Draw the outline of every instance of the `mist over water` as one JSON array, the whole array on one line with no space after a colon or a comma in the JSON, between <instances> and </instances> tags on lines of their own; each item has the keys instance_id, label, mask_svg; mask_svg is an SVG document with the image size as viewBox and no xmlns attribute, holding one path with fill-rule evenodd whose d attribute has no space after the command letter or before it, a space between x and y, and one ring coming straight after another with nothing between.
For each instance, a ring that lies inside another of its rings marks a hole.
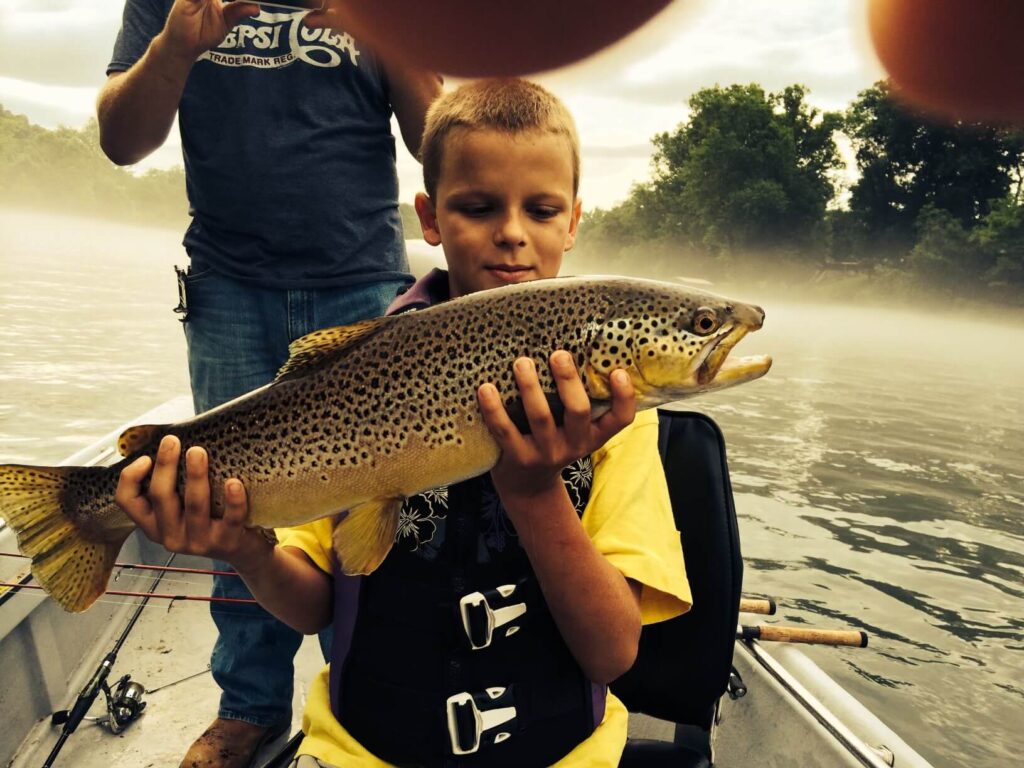
<instances>
[{"instance_id":1,"label":"mist over water","mask_svg":"<svg viewBox=\"0 0 1024 768\"><path fill-rule=\"evenodd\" d=\"M738 354L771 353L776 361L768 377L751 384L681 404L713 415L726 435L746 563L745 592L772 595L780 601L779 621L828 628L863 628L872 635L869 649L808 648L808 654L937 766L1004 766L1017 763L1024 746L1024 508L1024 325L1005 322L1001 311L969 314L790 303L723 287L728 295L763 303L768 315L764 329L741 342ZM177 301L173 264L185 264L180 232L0 210L0 392L0 462L53 463L163 400L188 392L184 336L172 310Z\"/></svg>"}]
</instances>

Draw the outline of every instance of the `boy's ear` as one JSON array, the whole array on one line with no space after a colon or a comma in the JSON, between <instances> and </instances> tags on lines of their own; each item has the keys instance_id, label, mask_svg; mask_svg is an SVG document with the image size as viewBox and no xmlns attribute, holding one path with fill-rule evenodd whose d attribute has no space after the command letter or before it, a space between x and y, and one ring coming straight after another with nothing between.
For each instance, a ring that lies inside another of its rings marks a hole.
<instances>
[{"instance_id":1,"label":"boy's ear","mask_svg":"<svg viewBox=\"0 0 1024 768\"><path fill-rule=\"evenodd\" d=\"M436 246L441 244L441 237L437 221L435 205L431 198L423 192L419 192L414 199L414 206L420 222L423 238L428 244Z\"/></svg>"},{"instance_id":2,"label":"boy's ear","mask_svg":"<svg viewBox=\"0 0 1024 768\"><path fill-rule=\"evenodd\" d=\"M575 243L577 233L582 211L582 203L581 199L577 198L573 206L569 230L566 239L564 251L568 251L572 249Z\"/></svg>"}]
</instances>

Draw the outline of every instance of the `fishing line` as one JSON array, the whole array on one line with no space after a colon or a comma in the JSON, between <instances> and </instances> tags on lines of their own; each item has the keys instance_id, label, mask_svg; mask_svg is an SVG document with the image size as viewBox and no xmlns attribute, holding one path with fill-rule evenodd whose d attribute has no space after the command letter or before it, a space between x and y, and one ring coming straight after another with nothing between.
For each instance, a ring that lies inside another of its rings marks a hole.
<instances>
[{"instance_id":1,"label":"fishing line","mask_svg":"<svg viewBox=\"0 0 1024 768\"><path fill-rule=\"evenodd\" d=\"M117 655L139 618L143 609L158 586L159 582L152 585L148 593L142 593L142 599L112 649L104 658L90 680L81 691L71 709L65 712L55 712L51 721L63 723L60 737L42 767L51 768L59 753L70 736L76 729L101 691L105 694L112 730L117 733L137 718L145 708L145 703L140 699L144 690L138 683L130 683L130 675L125 675L117 684L113 695L106 681L116 660ZM171 554L164 565L169 567L175 556Z\"/></svg>"},{"instance_id":2,"label":"fishing line","mask_svg":"<svg viewBox=\"0 0 1024 768\"><path fill-rule=\"evenodd\" d=\"M112 590L107 590L102 594L130 597L165 599L173 601L193 601L234 604L258 604L257 600L250 598L233 598L183 594L179 595L171 594L158 594L150 592L143 592ZM43 590L43 586L31 584L21 584L14 582L0 582L0 588L9 588L14 591L26 589L35 590ZM154 589L160 583L158 578L153 585Z\"/></svg>"},{"instance_id":3,"label":"fishing line","mask_svg":"<svg viewBox=\"0 0 1024 768\"><path fill-rule=\"evenodd\" d=\"M115 562L113 567L125 569L152 570L151 571L210 575L229 576L238 576L237 572L231 571L185 568L180 567L160 566L136 563L127 563ZM0 557L16 558L21 559L30 559L30 556L25 555L18 553L0 553Z\"/></svg>"},{"instance_id":4,"label":"fishing line","mask_svg":"<svg viewBox=\"0 0 1024 768\"><path fill-rule=\"evenodd\" d=\"M0 584L0 590L11 585L11 590L0 594L0 601L9 598L34 599L41 603L51 599L48 595L35 592L23 592L19 590L31 587L38 590L34 585L20 585ZM235 606L228 604L217 608L218 614L235 616L244 619L265 620L265 616L253 615L248 604ZM114 606L135 606L139 604L134 600L122 600L98 598L93 605ZM170 598L168 604L146 604L143 608L162 610L168 612L176 605L178 601ZM201 602L218 603L222 598L206 598ZM181 602L196 602L185 599ZM175 596L167 595L167 599Z\"/></svg>"}]
</instances>

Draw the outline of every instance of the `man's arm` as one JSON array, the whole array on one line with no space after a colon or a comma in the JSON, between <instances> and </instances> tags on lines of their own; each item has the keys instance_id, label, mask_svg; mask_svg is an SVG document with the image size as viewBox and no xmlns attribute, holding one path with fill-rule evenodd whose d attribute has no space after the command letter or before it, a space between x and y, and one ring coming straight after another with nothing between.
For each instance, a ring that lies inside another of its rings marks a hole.
<instances>
[{"instance_id":1,"label":"man's arm","mask_svg":"<svg viewBox=\"0 0 1024 768\"><path fill-rule=\"evenodd\" d=\"M387 79L391 106L397 118L403 140L412 155L418 159L427 110L431 104L442 92L443 78L437 73L411 68L403 64L384 62L383 65Z\"/></svg>"},{"instance_id":2,"label":"man's arm","mask_svg":"<svg viewBox=\"0 0 1024 768\"><path fill-rule=\"evenodd\" d=\"M225 501L223 517L211 517L208 456L202 448L193 447L186 453L184 501L177 494L177 472L181 446L177 437L167 436L162 440L154 462L145 456L122 469L115 497L117 504L142 530L146 536L173 552L197 555L227 561L235 568L259 603L282 621L301 633L313 634L327 626L332 620L332 579L298 548L274 546L259 530L244 526L248 513L245 489L238 479L229 479L225 484Z\"/></svg>"},{"instance_id":3,"label":"man's arm","mask_svg":"<svg viewBox=\"0 0 1024 768\"><path fill-rule=\"evenodd\" d=\"M176 0L170 11L164 29L153 38L144 54L128 71L111 74L99 94L97 108L101 148L115 164L126 165L136 163L161 146L169 134L189 73L197 57L220 43L241 18L259 13L259 6L237 2L224 4L217 0Z\"/></svg>"},{"instance_id":4,"label":"man's arm","mask_svg":"<svg viewBox=\"0 0 1024 768\"><path fill-rule=\"evenodd\" d=\"M566 412L562 429L557 426L541 389L533 362L528 357L517 360L513 369L532 433L524 437L511 421L493 384L480 387L479 398L483 417L503 452L492 473L495 487L527 553L559 631L587 677L597 683L611 682L630 668L636 657L641 627L640 586L627 580L596 548L583 527L561 480L561 469L578 458L590 454L633 420L635 405L633 389L624 370L611 373L612 408L596 422L592 422L589 400L570 355L562 350L551 356L551 370Z\"/></svg>"}]
</instances>

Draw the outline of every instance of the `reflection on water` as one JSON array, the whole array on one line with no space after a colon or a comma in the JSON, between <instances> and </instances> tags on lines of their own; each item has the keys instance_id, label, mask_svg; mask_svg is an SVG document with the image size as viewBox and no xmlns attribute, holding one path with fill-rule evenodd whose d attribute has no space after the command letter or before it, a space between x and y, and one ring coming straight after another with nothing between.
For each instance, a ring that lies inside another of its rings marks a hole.
<instances>
[{"instance_id":1,"label":"reflection on water","mask_svg":"<svg viewBox=\"0 0 1024 768\"><path fill-rule=\"evenodd\" d=\"M768 304L766 327L742 342L743 353L768 352L776 359L772 372L759 382L685 404L713 415L727 437L744 547L747 591L779 598L781 622L866 629L872 637L869 649L809 649L813 658L938 766L1002 766L1015 764L1024 749L1019 724L1024 721L1024 458L1024 329L957 317L870 309ZM176 301L172 264L183 262L179 233L0 212L0 246L6 278L0 284L0 461L52 463L149 407L188 390L183 336L170 310Z\"/></svg>"},{"instance_id":2,"label":"reflection on water","mask_svg":"<svg viewBox=\"0 0 1024 768\"><path fill-rule=\"evenodd\" d=\"M861 628L872 635L869 650L810 649L812 657L937 765L1003 766L1016 763L1023 747L1019 725L1024 719L1024 524L1024 361L1015 352L1024 346L1024 330L955 317L833 307L787 305L768 306L765 329L742 343L747 352L772 352L776 365L763 381L692 404L717 418L727 438L743 538L747 591L773 595L782 601L780 621Z\"/></svg>"},{"instance_id":3,"label":"reflection on water","mask_svg":"<svg viewBox=\"0 0 1024 768\"><path fill-rule=\"evenodd\" d=\"M189 390L183 334L171 311L178 300L173 265L186 262L179 232L0 210L0 254L4 274L0 287L0 461L54 463L156 404Z\"/></svg>"}]
</instances>

